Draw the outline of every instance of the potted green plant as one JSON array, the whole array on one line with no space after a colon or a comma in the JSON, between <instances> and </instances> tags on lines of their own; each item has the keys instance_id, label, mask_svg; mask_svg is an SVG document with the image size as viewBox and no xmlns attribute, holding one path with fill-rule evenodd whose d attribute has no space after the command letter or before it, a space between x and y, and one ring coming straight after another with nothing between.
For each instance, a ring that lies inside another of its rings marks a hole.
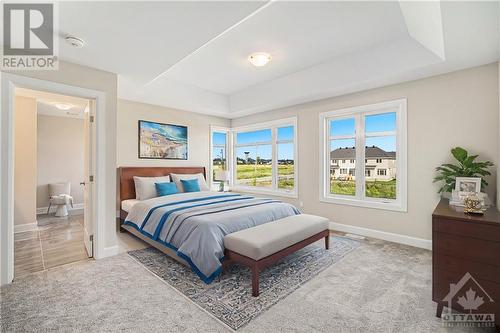
<instances>
[{"instance_id":1,"label":"potted green plant","mask_svg":"<svg viewBox=\"0 0 500 333\"><path fill-rule=\"evenodd\" d=\"M488 168L494 165L491 161L476 162L478 155L469 155L467 151L460 147L456 147L450 150L453 156L458 162L458 164L445 163L435 169L438 173L433 182L444 182L438 193L444 193L451 192L455 187L455 181L456 177L481 177L481 189L488 185L484 177L491 174L488 170Z\"/></svg>"}]
</instances>

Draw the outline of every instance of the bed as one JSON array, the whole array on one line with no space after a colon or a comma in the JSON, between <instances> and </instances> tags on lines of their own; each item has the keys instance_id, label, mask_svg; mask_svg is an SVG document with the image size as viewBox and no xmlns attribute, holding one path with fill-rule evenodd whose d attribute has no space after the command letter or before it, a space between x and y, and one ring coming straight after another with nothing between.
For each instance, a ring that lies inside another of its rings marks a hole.
<instances>
[{"instance_id":1,"label":"bed","mask_svg":"<svg viewBox=\"0 0 500 333\"><path fill-rule=\"evenodd\" d=\"M151 177L158 177L173 174L202 174L206 177L205 167L155 167L151 168L139 167L125 167L119 169L120 199L121 209L120 214L121 228L140 238L183 264L190 266L195 273L206 283L210 283L221 273L223 266L230 263L224 260L224 237L228 234L253 227L262 224L271 222L300 213L298 209L292 205L273 199L254 197L255 196L228 192L226 193L208 191L181 193L152 198L145 200L136 200L134 176Z\"/></svg>"}]
</instances>

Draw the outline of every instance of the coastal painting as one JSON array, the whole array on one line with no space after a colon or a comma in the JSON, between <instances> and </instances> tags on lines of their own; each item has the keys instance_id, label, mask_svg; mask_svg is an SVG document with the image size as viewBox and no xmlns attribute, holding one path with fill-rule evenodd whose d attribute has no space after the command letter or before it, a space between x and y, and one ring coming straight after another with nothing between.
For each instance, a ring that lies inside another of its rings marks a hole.
<instances>
[{"instance_id":1,"label":"coastal painting","mask_svg":"<svg viewBox=\"0 0 500 333\"><path fill-rule=\"evenodd\" d=\"M188 156L187 127L185 126L158 123L149 121L139 120L139 158L148 159L172 159L187 160Z\"/></svg>"}]
</instances>

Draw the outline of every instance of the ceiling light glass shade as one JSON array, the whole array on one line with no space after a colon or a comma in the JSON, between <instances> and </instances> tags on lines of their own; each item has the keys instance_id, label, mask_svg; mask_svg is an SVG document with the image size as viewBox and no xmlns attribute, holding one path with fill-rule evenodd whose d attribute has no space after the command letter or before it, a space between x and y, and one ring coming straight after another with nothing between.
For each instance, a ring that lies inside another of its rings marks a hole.
<instances>
[{"instance_id":1,"label":"ceiling light glass shade","mask_svg":"<svg viewBox=\"0 0 500 333\"><path fill-rule=\"evenodd\" d=\"M61 110L68 110L74 107L72 106L74 105L67 103L54 103L53 105L57 108Z\"/></svg>"},{"instance_id":2,"label":"ceiling light glass shade","mask_svg":"<svg viewBox=\"0 0 500 333\"><path fill-rule=\"evenodd\" d=\"M248 59L253 65L257 67L261 67L267 65L272 58L270 54L262 52L258 52L250 55Z\"/></svg>"}]
</instances>

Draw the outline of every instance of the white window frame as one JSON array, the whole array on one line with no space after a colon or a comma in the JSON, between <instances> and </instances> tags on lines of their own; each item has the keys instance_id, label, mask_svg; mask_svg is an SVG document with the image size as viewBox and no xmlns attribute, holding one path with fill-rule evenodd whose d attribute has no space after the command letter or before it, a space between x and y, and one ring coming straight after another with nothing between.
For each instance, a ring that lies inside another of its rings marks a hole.
<instances>
[{"instance_id":1,"label":"white window frame","mask_svg":"<svg viewBox=\"0 0 500 333\"><path fill-rule=\"evenodd\" d=\"M319 115L320 143L320 187L320 201L324 202L371 208L407 212L407 99L401 99L325 112ZM339 119L346 118L355 118L356 160L356 193L354 196L330 194L330 139L330 120L335 118ZM396 182L396 199L372 198L365 196L365 138L390 134L396 136L396 168L398 176ZM394 133L380 132L365 134L364 116L372 114L388 113L396 112L396 129Z\"/></svg>"},{"instance_id":2,"label":"white window frame","mask_svg":"<svg viewBox=\"0 0 500 333\"><path fill-rule=\"evenodd\" d=\"M298 144L297 139L298 135L297 120L296 116L267 122L233 128L231 130L231 144L232 160L230 172L231 172L231 186L234 191L238 191L252 193L273 195L287 197L298 198ZM236 185L236 176L237 157L235 153L237 147L248 146L268 145L272 144L272 187L268 188ZM290 140L278 141L278 133L277 129L283 127L287 127L292 125L294 129L293 145L294 143L294 190L292 191L278 188L278 144L283 143L290 143ZM266 130L270 129L272 134L272 142L246 143L241 145L237 145L236 138L238 133L251 131Z\"/></svg>"},{"instance_id":3,"label":"white window frame","mask_svg":"<svg viewBox=\"0 0 500 333\"><path fill-rule=\"evenodd\" d=\"M213 133L226 133L226 155L227 171L231 172L232 168L232 155L231 146L232 148L231 141L231 129L226 127L216 126L210 126L209 151L209 161L208 175L207 179L209 183L209 188L213 190L218 190L219 188L218 181L216 186L215 182L214 184L213 173ZM231 179L229 185L231 188Z\"/></svg>"}]
</instances>

